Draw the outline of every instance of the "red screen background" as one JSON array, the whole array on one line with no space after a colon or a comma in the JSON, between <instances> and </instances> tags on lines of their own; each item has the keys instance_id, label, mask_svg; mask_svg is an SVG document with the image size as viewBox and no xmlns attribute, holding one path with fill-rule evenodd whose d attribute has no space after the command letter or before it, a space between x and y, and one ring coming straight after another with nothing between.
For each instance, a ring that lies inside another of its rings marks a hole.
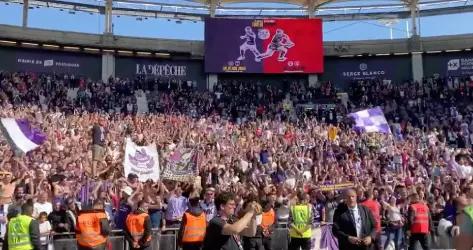
<instances>
[{"instance_id":1,"label":"red screen background","mask_svg":"<svg viewBox=\"0 0 473 250\"><path fill-rule=\"evenodd\" d=\"M263 48L266 49L275 33L277 29L282 29L289 37L291 41L295 44L292 48L288 48L287 56L287 60L283 62L279 62L278 59L279 52L276 51L271 57L264 59L263 64L263 73L321 73L324 71L323 58L322 24L321 19L264 19L264 28L268 29L271 35L269 39L263 41Z\"/></svg>"}]
</instances>

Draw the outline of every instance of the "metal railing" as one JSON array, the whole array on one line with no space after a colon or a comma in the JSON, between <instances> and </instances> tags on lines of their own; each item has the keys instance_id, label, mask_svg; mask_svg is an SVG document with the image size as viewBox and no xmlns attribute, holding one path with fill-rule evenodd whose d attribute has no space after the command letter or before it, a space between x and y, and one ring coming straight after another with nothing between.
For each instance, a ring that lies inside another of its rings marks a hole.
<instances>
[{"instance_id":1,"label":"metal railing","mask_svg":"<svg viewBox=\"0 0 473 250\"><path fill-rule=\"evenodd\" d=\"M177 249L177 233L179 229L175 228L170 228L163 232L159 230L153 230L152 233L151 250L173 250ZM52 240L51 244L54 250L76 250L77 246L76 235L73 233L60 233L49 236L53 239ZM129 249L128 242L126 241L122 230L113 230L108 239L107 245L107 249L112 250L125 250Z\"/></svg>"},{"instance_id":2,"label":"metal railing","mask_svg":"<svg viewBox=\"0 0 473 250\"><path fill-rule=\"evenodd\" d=\"M159 230L153 230L152 235L151 250L178 250L177 237L178 228L170 228L163 232ZM77 250L77 244L74 233L58 233L50 236L52 242L51 243L54 250ZM278 225L273 232L272 237L272 250L287 250L289 243L289 237L287 225ZM121 230L114 230L108 238L107 249L110 250L128 250L129 248L128 244ZM451 242L448 242L447 247L445 244L450 239L441 239L437 242L441 244L432 244L430 249L445 249L451 247ZM320 243L320 238L315 240L316 245ZM386 239L386 234L383 232L383 239ZM319 249L317 246L315 249Z\"/></svg>"}]
</instances>

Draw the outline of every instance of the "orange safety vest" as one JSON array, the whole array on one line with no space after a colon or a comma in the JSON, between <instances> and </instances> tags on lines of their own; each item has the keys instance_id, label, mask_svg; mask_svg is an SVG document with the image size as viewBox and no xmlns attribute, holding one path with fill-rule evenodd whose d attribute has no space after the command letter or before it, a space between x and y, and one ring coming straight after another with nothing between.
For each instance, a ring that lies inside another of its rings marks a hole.
<instances>
[{"instance_id":1,"label":"orange safety vest","mask_svg":"<svg viewBox=\"0 0 473 250\"><path fill-rule=\"evenodd\" d=\"M78 216L77 223L77 230L80 234L77 234L77 244L81 246L86 247L92 248L106 243L107 238L101 234L101 226L100 219L107 219L106 213L102 212L95 211L93 212L86 212L82 213Z\"/></svg>"},{"instance_id":2,"label":"orange safety vest","mask_svg":"<svg viewBox=\"0 0 473 250\"><path fill-rule=\"evenodd\" d=\"M140 241L144 234L144 230L145 220L150 216L146 213L139 213L141 214L132 213L127 216L126 222L126 226L132 237L134 242L138 243ZM147 242L151 241L151 236L150 234L146 240Z\"/></svg>"},{"instance_id":3,"label":"orange safety vest","mask_svg":"<svg viewBox=\"0 0 473 250\"><path fill-rule=\"evenodd\" d=\"M262 215L261 228L262 226L263 230L268 230L275 222L275 213L273 209L271 209L267 212L263 212Z\"/></svg>"},{"instance_id":4,"label":"orange safety vest","mask_svg":"<svg viewBox=\"0 0 473 250\"><path fill-rule=\"evenodd\" d=\"M429 227L429 209L427 205L422 203L416 203L411 205L411 209L413 210L414 214L414 220L411 226L410 230L412 234L425 234L429 233L430 228Z\"/></svg>"},{"instance_id":5,"label":"orange safety vest","mask_svg":"<svg viewBox=\"0 0 473 250\"><path fill-rule=\"evenodd\" d=\"M184 230L182 238L182 243L199 243L204 241L204 239L206 232L206 227L207 225L205 213L203 213L199 216L195 216L190 213L186 212L185 214L184 212L185 221Z\"/></svg>"}]
</instances>

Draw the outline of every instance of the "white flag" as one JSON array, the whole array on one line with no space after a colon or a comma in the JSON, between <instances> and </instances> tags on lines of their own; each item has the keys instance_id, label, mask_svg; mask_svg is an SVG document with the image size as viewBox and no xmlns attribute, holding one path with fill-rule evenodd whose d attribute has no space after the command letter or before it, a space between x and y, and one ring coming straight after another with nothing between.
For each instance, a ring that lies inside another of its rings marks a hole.
<instances>
[{"instance_id":1,"label":"white flag","mask_svg":"<svg viewBox=\"0 0 473 250\"><path fill-rule=\"evenodd\" d=\"M124 167L125 176L127 176L131 173L135 174L139 177L139 181L143 182L151 179L155 181L159 180L160 175L159 160L157 149L155 144L144 146L137 146L129 137L126 140Z\"/></svg>"}]
</instances>

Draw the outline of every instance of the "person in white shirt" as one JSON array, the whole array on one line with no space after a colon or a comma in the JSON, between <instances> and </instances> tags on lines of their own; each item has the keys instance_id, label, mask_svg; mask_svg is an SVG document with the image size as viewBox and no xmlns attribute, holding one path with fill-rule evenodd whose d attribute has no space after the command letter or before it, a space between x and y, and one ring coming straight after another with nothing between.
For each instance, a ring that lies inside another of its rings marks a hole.
<instances>
[{"instance_id":1,"label":"person in white shirt","mask_svg":"<svg viewBox=\"0 0 473 250\"><path fill-rule=\"evenodd\" d=\"M41 193L38 198L38 199L34 204L34 210L33 217L37 218L40 214L41 212L45 212L48 216L53 210L53 208L52 203L51 203L47 201L48 197L48 194L46 193Z\"/></svg>"},{"instance_id":2,"label":"person in white shirt","mask_svg":"<svg viewBox=\"0 0 473 250\"><path fill-rule=\"evenodd\" d=\"M388 215L388 220L387 235L387 239L383 248L387 248L389 244L393 244L395 250L400 249L400 238L402 235L402 228L404 224L404 220L400 211L400 209L396 204L396 199L393 195L389 200L389 203L383 201L383 206L387 209ZM391 240L394 243L390 243Z\"/></svg>"},{"instance_id":3,"label":"person in white shirt","mask_svg":"<svg viewBox=\"0 0 473 250\"><path fill-rule=\"evenodd\" d=\"M455 156L453 153L450 157L450 165L452 169L453 170L457 172L458 176L462 179L468 179L472 177L473 177L473 168L470 163L471 159L465 154L459 154Z\"/></svg>"},{"instance_id":4,"label":"person in white shirt","mask_svg":"<svg viewBox=\"0 0 473 250\"><path fill-rule=\"evenodd\" d=\"M352 189L348 189L345 193L344 203L340 204L335 211L333 222L334 222L332 229L333 234L337 237L339 244L339 249L362 250L366 250L371 249L373 242L376 237L375 220L370 210L366 207L357 203L357 197L356 190Z\"/></svg>"},{"instance_id":5,"label":"person in white shirt","mask_svg":"<svg viewBox=\"0 0 473 250\"><path fill-rule=\"evenodd\" d=\"M41 246L42 250L44 250L48 249L49 241L50 238L49 238L52 228L50 223L47 219L47 215L48 216L46 212L41 212L39 215L39 219L38 217L39 223L40 238Z\"/></svg>"}]
</instances>

